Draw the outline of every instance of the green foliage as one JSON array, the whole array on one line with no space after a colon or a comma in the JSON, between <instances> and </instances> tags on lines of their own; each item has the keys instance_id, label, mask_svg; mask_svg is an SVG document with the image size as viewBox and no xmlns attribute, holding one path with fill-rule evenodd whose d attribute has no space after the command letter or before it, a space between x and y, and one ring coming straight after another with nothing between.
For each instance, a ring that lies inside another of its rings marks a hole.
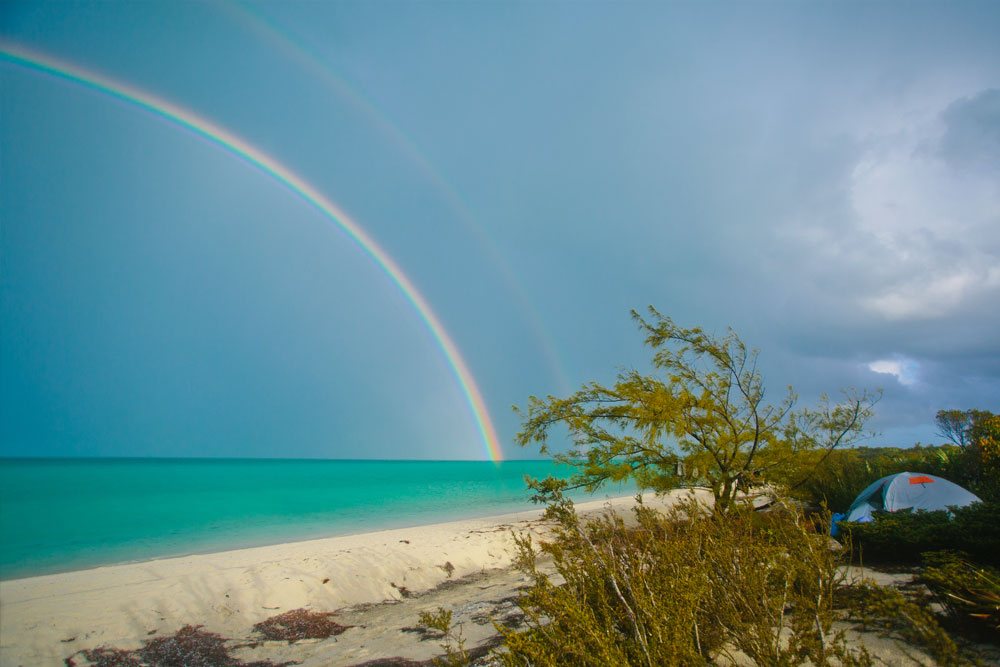
<instances>
[{"instance_id":1,"label":"green foliage","mask_svg":"<svg viewBox=\"0 0 1000 667\"><path fill-rule=\"evenodd\" d=\"M939 410L936 415L935 420L938 426L938 433L956 444L964 448L974 444L982 437L982 425L990 418L994 416L991 412L975 409L964 410L952 410Z\"/></svg>"},{"instance_id":2,"label":"green foliage","mask_svg":"<svg viewBox=\"0 0 1000 667\"><path fill-rule=\"evenodd\" d=\"M972 455L977 475L976 491L982 497L1000 501L1000 416L994 415L977 422L972 430L974 442Z\"/></svg>"},{"instance_id":3,"label":"green foliage","mask_svg":"<svg viewBox=\"0 0 1000 667\"><path fill-rule=\"evenodd\" d=\"M446 652L444 660L434 659L434 664L439 667L463 667L470 664L471 659L465 648L465 639L452 625L452 611L440 607L434 612L421 612L419 616L419 625L427 629L438 632L438 638L442 640L441 647Z\"/></svg>"},{"instance_id":4,"label":"green foliage","mask_svg":"<svg viewBox=\"0 0 1000 667\"><path fill-rule=\"evenodd\" d=\"M970 476L968 472L968 454L953 444L947 446L904 450L896 448L860 448L839 450L831 453L816 473L790 491L793 496L815 506L825 504L833 511L846 511L863 489L876 480L889 475L906 471L933 474L967 487ZM803 464L809 463L808 458Z\"/></svg>"},{"instance_id":5,"label":"green foliage","mask_svg":"<svg viewBox=\"0 0 1000 667\"><path fill-rule=\"evenodd\" d=\"M1000 505L989 501L951 510L953 517L947 511L919 512L903 511L892 513L876 513L871 523L838 522L846 538L853 544L855 555L867 563L919 563L923 553L945 550L956 550L965 552L982 564L1000 565Z\"/></svg>"},{"instance_id":6,"label":"green foliage","mask_svg":"<svg viewBox=\"0 0 1000 667\"><path fill-rule=\"evenodd\" d=\"M909 599L900 591L890 587L882 587L869 580L841 589L838 596L841 602L849 611L853 619L861 622L864 628L879 628L887 634L896 633L909 642L923 648L943 667L961 667L978 664L974 657L960 650L945 630L941 627L932 611L927 606Z\"/></svg>"},{"instance_id":7,"label":"green foliage","mask_svg":"<svg viewBox=\"0 0 1000 667\"><path fill-rule=\"evenodd\" d=\"M520 565L533 582L519 603L526 616L527 630L515 631L496 625L505 638L507 652L499 654L505 665L564 666L647 665L689 665L740 652L758 664L871 665L866 653L848 652L842 634L832 631L834 590L839 580L836 554L830 550L824 531L791 509L759 515L741 505L722 515L690 502L663 515L640 505L636 511L637 527L628 527L620 517L605 517L587 522L579 520L570 502L557 497L548 512L559 524L552 541L540 543L538 552L530 537L519 537ZM558 585L539 569L539 553L550 555L564 584Z\"/></svg>"},{"instance_id":8,"label":"green foliage","mask_svg":"<svg viewBox=\"0 0 1000 667\"><path fill-rule=\"evenodd\" d=\"M683 329L650 307L650 322L633 311L633 316L653 353L654 375L644 375L634 370L623 370L610 388L591 382L567 399L530 397L517 442L523 446L538 443L545 453L550 430L556 424L567 427L575 446L553 458L578 467L572 484L592 489L607 481L635 480L642 489L668 490L683 481L676 473L679 462L696 470L714 491L716 511L729 511L737 495L755 484L796 483L822 465L826 454L863 436L863 426L879 396L850 391L838 405L824 397L817 408L792 411L797 398L791 388L778 403L766 403L763 379L757 368L757 351L748 349L733 330L721 338L699 328ZM802 452L822 451L806 470L799 467Z\"/></svg>"},{"instance_id":9,"label":"green foliage","mask_svg":"<svg viewBox=\"0 0 1000 667\"><path fill-rule=\"evenodd\" d=\"M955 626L967 629L979 629L996 638L1000 627L1000 573L997 569L973 564L956 552L935 552L924 555L925 568L919 577L933 593L935 601L944 608Z\"/></svg>"},{"instance_id":10,"label":"green foliage","mask_svg":"<svg viewBox=\"0 0 1000 667\"><path fill-rule=\"evenodd\" d=\"M1000 437L996 448L992 447L992 440L982 440L979 447L964 449L954 445L905 449L893 448L862 448L839 450L831 453L813 476L790 491L793 496L817 507L824 503L833 511L845 511L865 487L880 478L904 471L936 475L966 488L985 501L1000 502ZM809 458L804 458L803 465L809 465Z\"/></svg>"}]
</instances>

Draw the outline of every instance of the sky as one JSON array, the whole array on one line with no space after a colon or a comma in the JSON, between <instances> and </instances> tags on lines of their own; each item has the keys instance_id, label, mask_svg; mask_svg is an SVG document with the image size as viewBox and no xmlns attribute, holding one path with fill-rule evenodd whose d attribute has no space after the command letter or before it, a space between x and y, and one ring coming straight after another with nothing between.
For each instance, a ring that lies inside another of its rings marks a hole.
<instances>
[{"instance_id":1,"label":"sky","mask_svg":"<svg viewBox=\"0 0 1000 667\"><path fill-rule=\"evenodd\" d=\"M866 445L940 444L932 419L939 408L1000 410L1000 17L996 2L571 3L557 2L28 2L4 0L0 10L0 124L0 456L167 456L486 459L490 454L482 423L491 422L504 458L536 457L513 443L528 396L566 395L588 381L612 382L622 368L648 370L650 354L628 313L651 305L681 324L723 333L730 327L759 352L764 382L775 401L792 384L803 408L846 387L884 391ZM199 118L265 157L263 167L152 109L10 57L25 52ZM265 167L279 164L367 236L370 248Z\"/></svg>"}]
</instances>

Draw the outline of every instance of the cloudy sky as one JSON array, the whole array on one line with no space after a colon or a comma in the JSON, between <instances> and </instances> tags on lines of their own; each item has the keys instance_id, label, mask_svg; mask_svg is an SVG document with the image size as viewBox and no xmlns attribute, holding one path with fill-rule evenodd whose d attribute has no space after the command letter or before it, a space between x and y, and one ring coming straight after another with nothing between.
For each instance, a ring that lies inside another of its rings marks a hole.
<instances>
[{"instance_id":1,"label":"cloudy sky","mask_svg":"<svg viewBox=\"0 0 1000 667\"><path fill-rule=\"evenodd\" d=\"M214 124L285 167L349 215L412 281L468 365L508 458L534 455L511 444L520 422L510 409L534 395L565 394L586 380L610 381L621 367L646 368L648 357L628 311L653 305L683 325L735 330L760 352L765 381L776 399L790 383L806 405L844 387L883 388L872 444L938 443L932 418L938 408L1000 409L1000 10L993 2L767 3L143 2L10 2L0 10L0 301L2 455L257 456L384 458L482 458L486 455L469 400L433 333L395 282L342 228L262 169L155 112L10 56L27 52L160 99Z\"/></svg>"}]
</instances>

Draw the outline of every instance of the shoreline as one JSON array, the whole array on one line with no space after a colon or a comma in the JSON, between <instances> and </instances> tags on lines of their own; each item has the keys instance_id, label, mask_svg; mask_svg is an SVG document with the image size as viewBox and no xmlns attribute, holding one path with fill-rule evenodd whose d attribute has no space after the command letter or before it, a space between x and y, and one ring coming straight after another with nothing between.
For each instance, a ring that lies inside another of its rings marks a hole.
<instances>
[{"instance_id":1,"label":"shoreline","mask_svg":"<svg viewBox=\"0 0 1000 667\"><path fill-rule=\"evenodd\" d=\"M100 647L139 648L143 639L172 634L185 625L203 625L205 630L231 638L249 638L254 624L293 609L305 608L317 611L337 611L386 602L394 603L432 591L450 581L461 581L471 576L510 570L514 553L511 531L545 534L541 508L506 514L264 546L105 566L68 572L0 581L0 665L63 665L66 658L80 650ZM303 660L303 652L334 650L339 641L332 639L316 644L267 647L268 658ZM580 514L626 510L636 503L632 495L576 504ZM650 506L668 506L687 493L686 489L663 497L643 497ZM395 644L383 637L377 643L390 650ZM328 655L315 664L334 664ZM438 648L435 642L423 642L427 650ZM346 633L339 640L342 649L348 638Z\"/></svg>"},{"instance_id":2,"label":"shoreline","mask_svg":"<svg viewBox=\"0 0 1000 667\"><path fill-rule=\"evenodd\" d=\"M513 566L513 532L544 540L552 526L542 518L543 508L485 517L73 571L0 582L0 665L30 667L89 665L81 651L99 648L133 650L192 625L225 639L231 657L241 662L293 663L308 667L367 667L393 665L428 667L443 654L439 638L418 628L420 614L443 608L453 613L453 623L466 641L466 648L483 653L498 640L493 621L515 628L524 620L516 601L529 580ZM254 632L254 624L301 609L332 615L345 631L326 638L295 641L266 640ZM860 632L850 624L838 621L852 645L865 646L882 664L928 666L935 663L922 651L874 632ZM627 517L636 500L632 495L575 504L581 517L611 512ZM712 494L706 489L681 489L663 496L643 495L644 505L662 510L689 496L710 504ZM893 583L902 576L867 571L860 573ZM557 583L561 580L547 558L538 564Z\"/></svg>"},{"instance_id":3,"label":"shoreline","mask_svg":"<svg viewBox=\"0 0 1000 667\"><path fill-rule=\"evenodd\" d=\"M405 461L261 459L82 459L0 460L0 525L5 537L0 554L0 580L12 580L150 560L197 555L498 515L534 509L524 478L566 477L572 470L545 460L512 460L497 464L480 461ZM579 502L635 493L633 486L607 484L595 494L573 493Z\"/></svg>"},{"instance_id":4,"label":"shoreline","mask_svg":"<svg viewBox=\"0 0 1000 667\"><path fill-rule=\"evenodd\" d=\"M415 523L403 522L403 524L372 530L350 530L346 532L336 532L327 535L280 541L267 541L253 545L200 549L163 555L149 558L115 561L82 567L78 567L49 572L13 576L0 579L0 585L9 582L90 571L108 568L203 556L306 543L386 532L472 521L502 519L528 513L544 511L540 507L509 512L498 512L481 515L473 512L471 515L457 518L440 517L440 520ZM577 507L587 506L625 499L634 499L637 492L626 495L615 496L607 495L602 498L580 502L574 501ZM643 495L652 495L651 491Z\"/></svg>"}]
</instances>

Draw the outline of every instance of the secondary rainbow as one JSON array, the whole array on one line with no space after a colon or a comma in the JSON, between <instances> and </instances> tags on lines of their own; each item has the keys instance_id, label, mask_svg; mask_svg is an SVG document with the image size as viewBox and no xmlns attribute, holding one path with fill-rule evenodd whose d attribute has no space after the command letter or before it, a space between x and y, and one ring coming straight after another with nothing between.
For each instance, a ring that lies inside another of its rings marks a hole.
<instances>
[{"instance_id":1,"label":"secondary rainbow","mask_svg":"<svg viewBox=\"0 0 1000 667\"><path fill-rule=\"evenodd\" d=\"M279 22L260 7L252 5L242 0L222 0L213 6L226 13L235 22L253 32L255 36L293 60L297 66L315 74L342 100L353 108L418 169L456 217L477 239L489 255L495 268L499 271L510 293L519 303L521 312L529 326L533 329L550 371L558 383L560 393L572 393L564 365L541 316L509 262L505 259L496 242L477 218L463 198L417 144L386 111L344 78L323 56L304 39Z\"/></svg>"},{"instance_id":2,"label":"secondary rainbow","mask_svg":"<svg viewBox=\"0 0 1000 667\"><path fill-rule=\"evenodd\" d=\"M23 47L0 41L0 57L13 63L40 71L81 85L151 112L208 140L266 173L318 210L357 243L398 287L431 333L459 384L476 424L488 457L494 461L502 460L502 453L492 421L479 389L456 345L424 297L395 261L349 216L304 179L245 140L186 109L134 87Z\"/></svg>"}]
</instances>

